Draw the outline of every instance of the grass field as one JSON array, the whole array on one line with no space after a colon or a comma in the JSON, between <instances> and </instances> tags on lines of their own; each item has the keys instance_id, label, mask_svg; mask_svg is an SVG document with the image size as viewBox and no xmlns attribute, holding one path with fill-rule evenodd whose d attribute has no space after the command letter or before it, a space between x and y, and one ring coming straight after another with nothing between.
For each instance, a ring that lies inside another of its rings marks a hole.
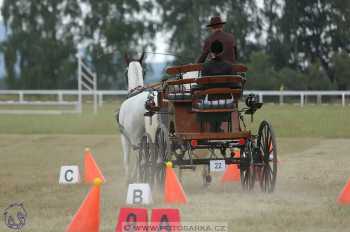
<instances>
[{"instance_id":1,"label":"grass field","mask_svg":"<svg viewBox=\"0 0 350 232\"><path fill-rule=\"evenodd\" d=\"M196 221L212 222L216 221L228 223L231 231L342 231L348 231L350 226L350 207L341 207L336 204L336 198L350 175L350 109L337 106L309 106L302 108L295 106L278 106L268 105L258 112L253 128L257 127L257 122L264 118L270 120L276 131L280 163L276 191L272 194L262 194L258 187L251 193L243 193L239 184L222 185L218 182L220 175L215 175L213 184L207 189L201 187L200 168L195 172L187 171L184 175L184 187L189 199L189 204L180 207L182 220L187 222ZM66 186L58 185L58 173L61 165L77 164L83 169L83 151L86 146L91 147L95 158L105 175L107 182L102 188L102 231L114 231L119 208L125 206L126 190L123 174L120 142L114 120L114 110L118 107L108 103L96 117L88 112L82 115L44 116L0 116L0 212L12 203L23 202L28 214L27 225L23 228L22 232L53 232L64 231L88 191L88 186L82 185ZM169 207L161 203L161 196L155 192L155 203L149 207ZM10 231L1 220L0 231Z\"/></svg>"},{"instance_id":2,"label":"grass field","mask_svg":"<svg viewBox=\"0 0 350 232\"><path fill-rule=\"evenodd\" d=\"M250 117L246 117L246 124L255 132L261 120L266 119L272 124L276 132L279 137L313 137L336 138L350 138L350 107L342 107L338 105L310 105L303 108L295 105L286 105L282 106L267 104L261 110L256 113L253 124L250 123ZM114 135L117 131L114 114L119 107L119 103L113 104L109 103L104 105L97 116L91 113L92 106L85 106L86 112L81 115L54 115L50 116L42 115L25 116L21 115L0 115L0 134L103 134Z\"/></svg>"}]
</instances>

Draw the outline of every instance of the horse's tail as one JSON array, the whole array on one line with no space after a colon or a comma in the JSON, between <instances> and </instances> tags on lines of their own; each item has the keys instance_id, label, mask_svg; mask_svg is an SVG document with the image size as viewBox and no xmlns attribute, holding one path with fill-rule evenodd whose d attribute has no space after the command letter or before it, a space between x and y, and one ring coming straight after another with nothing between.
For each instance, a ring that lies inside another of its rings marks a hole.
<instances>
[{"instance_id":1,"label":"horse's tail","mask_svg":"<svg viewBox=\"0 0 350 232\"><path fill-rule=\"evenodd\" d=\"M115 113L115 118L118 125L119 126L120 126L119 119L119 111L118 109Z\"/></svg>"},{"instance_id":2,"label":"horse's tail","mask_svg":"<svg viewBox=\"0 0 350 232\"><path fill-rule=\"evenodd\" d=\"M121 134L125 137L128 142L132 147L134 150L139 149L139 146L137 146L132 143L129 135L122 124L120 123L119 118L119 112L120 114L119 109L118 112L117 110L115 114L117 125L118 123L119 130Z\"/></svg>"}]
</instances>

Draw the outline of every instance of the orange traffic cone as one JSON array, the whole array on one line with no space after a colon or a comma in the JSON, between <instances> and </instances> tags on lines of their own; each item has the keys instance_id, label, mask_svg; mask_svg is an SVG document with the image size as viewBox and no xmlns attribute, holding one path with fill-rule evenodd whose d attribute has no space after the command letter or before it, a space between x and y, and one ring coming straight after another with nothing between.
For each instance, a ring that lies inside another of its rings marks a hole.
<instances>
[{"instance_id":1,"label":"orange traffic cone","mask_svg":"<svg viewBox=\"0 0 350 232\"><path fill-rule=\"evenodd\" d=\"M166 166L166 173L164 189L165 199L165 203L173 203L186 204L187 202L188 201L181 184L178 179L175 172L172 167L172 163L167 161Z\"/></svg>"},{"instance_id":2,"label":"orange traffic cone","mask_svg":"<svg viewBox=\"0 0 350 232\"><path fill-rule=\"evenodd\" d=\"M343 205L345 205L350 204L350 178L340 194L339 195L337 199L337 203Z\"/></svg>"},{"instance_id":3,"label":"orange traffic cone","mask_svg":"<svg viewBox=\"0 0 350 232\"><path fill-rule=\"evenodd\" d=\"M102 180L99 178L94 179L94 185L90 191L70 223L65 232L98 232L100 223L100 185L102 184Z\"/></svg>"},{"instance_id":4,"label":"orange traffic cone","mask_svg":"<svg viewBox=\"0 0 350 232\"><path fill-rule=\"evenodd\" d=\"M235 164L230 164L232 165L228 165L225 171L223 177L222 175L221 181L222 183L227 182L235 182L240 181L240 171Z\"/></svg>"},{"instance_id":5,"label":"orange traffic cone","mask_svg":"<svg viewBox=\"0 0 350 232\"><path fill-rule=\"evenodd\" d=\"M93 157L89 148L86 148L85 151L84 163L85 167L85 173L84 178L86 183L93 183L93 182L95 178L99 178L104 182L106 181L101 171Z\"/></svg>"}]
</instances>

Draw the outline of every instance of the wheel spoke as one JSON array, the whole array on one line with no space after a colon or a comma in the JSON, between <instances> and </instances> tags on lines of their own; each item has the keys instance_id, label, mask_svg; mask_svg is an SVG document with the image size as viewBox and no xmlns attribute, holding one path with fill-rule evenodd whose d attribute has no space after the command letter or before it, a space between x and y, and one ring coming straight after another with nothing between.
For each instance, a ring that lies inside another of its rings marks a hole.
<instances>
[{"instance_id":1,"label":"wheel spoke","mask_svg":"<svg viewBox=\"0 0 350 232\"><path fill-rule=\"evenodd\" d=\"M270 125L264 120L260 125L258 137L258 142L259 150L262 160L263 165L260 170L260 184L262 192L272 192L274 189L276 179L277 167L277 156L275 146L275 141L274 134L272 130Z\"/></svg>"},{"instance_id":2,"label":"wheel spoke","mask_svg":"<svg viewBox=\"0 0 350 232\"><path fill-rule=\"evenodd\" d=\"M168 157L167 158L168 150L167 152L168 146L167 136L166 129L163 128L165 127L161 127L157 130L156 134L155 149L154 160L155 164L154 171L154 179L158 186L162 187L163 185L165 173L165 161L167 161Z\"/></svg>"},{"instance_id":3,"label":"wheel spoke","mask_svg":"<svg viewBox=\"0 0 350 232\"><path fill-rule=\"evenodd\" d=\"M267 154L269 150L269 142L270 138L271 138L268 130L266 128L265 132L266 130L265 134L266 132L264 139L264 147Z\"/></svg>"},{"instance_id":4,"label":"wheel spoke","mask_svg":"<svg viewBox=\"0 0 350 232\"><path fill-rule=\"evenodd\" d=\"M241 182L243 190L248 191L249 191L253 190L255 181L255 167L253 163L254 162L253 153L253 145L251 141L248 141L248 142L242 153L241 159L242 165L243 163L245 164L241 166Z\"/></svg>"},{"instance_id":5,"label":"wheel spoke","mask_svg":"<svg viewBox=\"0 0 350 232\"><path fill-rule=\"evenodd\" d=\"M265 148L265 143L264 142L265 138L265 134L263 129L262 133L259 143L261 149L264 155Z\"/></svg>"}]
</instances>

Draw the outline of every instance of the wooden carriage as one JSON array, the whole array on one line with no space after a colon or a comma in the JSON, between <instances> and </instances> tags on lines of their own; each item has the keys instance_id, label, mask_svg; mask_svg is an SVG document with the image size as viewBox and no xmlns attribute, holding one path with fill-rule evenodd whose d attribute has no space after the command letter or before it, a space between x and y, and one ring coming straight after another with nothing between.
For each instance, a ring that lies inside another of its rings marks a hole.
<instances>
[{"instance_id":1,"label":"wooden carriage","mask_svg":"<svg viewBox=\"0 0 350 232\"><path fill-rule=\"evenodd\" d=\"M249 95L245 100L247 106L239 109L239 103L242 99L247 69L244 65L233 65L234 75L218 76L201 76L200 72L203 67L199 64L170 67L166 72L174 78L163 81L152 88L150 96L146 104L147 111L145 115L146 133L141 142L139 164L139 179L146 182L162 184L164 179L165 162L170 161L180 169L195 169L196 165L204 165L203 180L205 185L211 181L209 166L221 164L228 165L238 165L241 175L241 182L244 190L252 190L256 181L260 182L261 189L266 192L272 192L275 186L277 171L277 153L274 133L269 123L264 120L260 125L257 135L252 134L246 127L244 120L244 115L253 115L262 105L254 95ZM198 74L196 78L184 79L183 74L197 70ZM203 150L208 152L198 152ZM239 155L234 151L239 151Z\"/></svg>"}]
</instances>

